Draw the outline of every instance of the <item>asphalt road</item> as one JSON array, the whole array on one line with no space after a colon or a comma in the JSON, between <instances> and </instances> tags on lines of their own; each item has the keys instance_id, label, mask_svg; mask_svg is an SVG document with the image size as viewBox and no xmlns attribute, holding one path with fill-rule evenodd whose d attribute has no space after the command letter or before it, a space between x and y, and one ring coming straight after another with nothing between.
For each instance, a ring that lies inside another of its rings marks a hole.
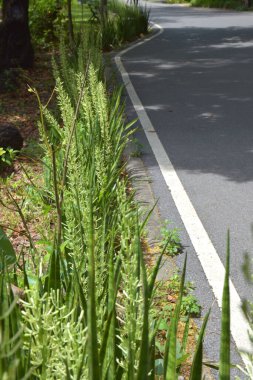
<instances>
[{"instance_id":1,"label":"asphalt road","mask_svg":"<svg viewBox=\"0 0 253 380\"><path fill-rule=\"evenodd\" d=\"M241 269L246 251L252 255L253 189L253 13L200 9L160 4L151 4L151 20L160 25L164 30L159 36L126 53L122 59L124 66L139 97L196 211L223 263L225 264L226 236L229 227L231 235L231 278L241 298L253 299L252 289L245 280ZM205 345L209 358L217 361L218 355L220 322L218 306L176 208L143 132L139 130L138 137L143 146L143 160L149 172L155 197L159 199L159 206L163 218L172 221L172 226L180 227L182 240L188 252L188 278L196 283L196 293L203 307L203 314L212 305L212 313ZM234 362L238 362L239 358L234 346L232 356ZM178 265L182 266L183 256L178 258Z\"/></svg>"}]
</instances>

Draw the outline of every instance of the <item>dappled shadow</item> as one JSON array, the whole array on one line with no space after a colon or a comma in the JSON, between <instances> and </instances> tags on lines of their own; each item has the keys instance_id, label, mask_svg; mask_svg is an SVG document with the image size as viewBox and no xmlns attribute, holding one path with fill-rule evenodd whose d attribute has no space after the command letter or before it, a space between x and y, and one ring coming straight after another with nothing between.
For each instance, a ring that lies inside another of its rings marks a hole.
<instances>
[{"instance_id":1,"label":"dappled shadow","mask_svg":"<svg viewBox=\"0 0 253 380\"><path fill-rule=\"evenodd\" d=\"M250 227L252 221L253 139L253 15L249 25L249 15L240 14L240 20L235 12L223 12L177 8L171 9L169 21L163 7L154 13L154 20L163 26L164 32L154 39L123 55L124 65L129 74L135 89L142 102L175 169L194 207L221 259L225 264L225 237L229 226L231 234L231 277L241 298L248 297L252 290L245 281L241 272L243 260L242 252L251 250ZM184 196L178 213L162 176L141 128L137 135L142 144L143 160L153 181L152 187L155 195L159 200L159 207L162 217L171 219L185 231L180 219L184 205ZM189 261L188 271L196 283L202 303L209 307L211 302L207 300L206 280L196 258L188 247ZM207 331L206 350L210 356L214 352L218 352L217 338L213 339ZM167 178L174 178L168 165L164 169ZM213 331L217 331L217 321L213 322ZM173 198L178 200L179 194L174 193ZM132 106L130 117L135 117ZM189 238L183 235L183 243ZM191 210L187 218L193 217ZM161 153L162 164L164 157ZM229 20L229 13L233 18Z\"/></svg>"},{"instance_id":2,"label":"dappled shadow","mask_svg":"<svg viewBox=\"0 0 253 380\"><path fill-rule=\"evenodd\" d=\"M253 181L253 28L247 27L250 15L242 13L238 20L238 12L224 12L178 8L173 9L173 25L166 24L163 34L138 48L127 53L123 59L125 67L130 74L135 88L143 103L155 127L164 146L167 150L177 170L212 173L222 176L231 181L240 182ZM226 18L227 27L213 27L212 20L217 24L217 18ZM156 17L157 21L165 19L164 12L161 7L161 16ZM176 23L180 24L180 28L173 28ZM229 24L229 16L233 17ZM196 18L196 22L191 21Z\"/></svg>"},{"instance_id":3,"label":"dappled shadow","mask_svg":"<svg viewBox=\"0 0 253 380\"><path fill-rule=\"evenodd\" d=\"M238 27L252 27L252 12L244 12L233 10L228 10L201 8L174 6L170 6L163 4L158 5L152 5L151 10L151 15L153 10L155 7L155 14L156 20L163 28L167 28L171 27L175 28L183 26L193 27L226 28L231 26Z\"/></svg>"}]
</instances>

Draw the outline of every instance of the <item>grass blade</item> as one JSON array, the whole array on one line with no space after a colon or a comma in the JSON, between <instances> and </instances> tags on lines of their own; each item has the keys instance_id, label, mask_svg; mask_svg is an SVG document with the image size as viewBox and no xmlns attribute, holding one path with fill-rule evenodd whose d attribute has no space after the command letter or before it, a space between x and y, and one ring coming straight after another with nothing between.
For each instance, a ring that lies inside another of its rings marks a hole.
<instances>
[{"instance_id":1,"label":"grass blade","mask_svg":"<svg viewBox=\"0 0 253 380\"><path fill-rule=\"evenodd\" d=\"M100 351L100 364L102 369L103 365L106 345L108 342L108 360L109 364L108 371L108 378L114 380L116 377L116 334L117 336L116 329L116 316L115 305L117 294L118 287L116 286L115 279L115 275L117 279L118 273L116 276L114 268L115 265L114 260L114 252L111 247L109 254L110 255L109 260L109 267L108 290L108 306L109 314L107 319L106 326L104 333L103 341L104 345L104 353L103 350L103 343ZM101 354L103 352L103 357Z\"/></svg>"},{"instance_id":2,"label":"grass blade","mask_svg":"<svg viewBox=\"0 0 253 380\"><path fill-rule=\"evenodd\" d=\"M0 271L2 267L2 264L1 264L4 260L5 265L7 265L7 266L15 263L16 261L16 255L12 245L10 241L7 237L2 228L0 226L0 258L1 256Z\"/></svg>"},{"instance_id":3,"label":"grass blade","mask_svg":"<svg viewBox=\"0 0 253 380\"><path fill-rule=\"evenodd\" d=\"M49 275L47 284L47 291L50 291L50 289L55 289L53 290L60 289L61 289L61 280L60 265L60 261L58 249L54 249L51 255L50 262L49 271Z\"/></svg>"},{"instance_id":4,"label":"grass blade","mask_svg":"<svg viewBox=\"0 0 253 380\"><path fill-rule=\"evenodd\" d=\"M102 367L104 362L106 351L106 347L108 343L109 339L108 340L111 325L112 319L112 318L114 315L114 310L111 310L106 321L105 328L103 335L101 346L99 354L99 358L101 369ZM113 375L114 377L114 372ZM113 349L112 347L111 349ZM111 376L110 378L112 378Z\"/></svg>"},{"instance_id":5,"label":"grass blade","mask_svg":"<svg viewBox=\"0 0 253 380\"><path fill-rule=\"evenodd\" d=\"M148 376L149 366L149 358L150 354L149 349L149 308L150 304L149 299L149 290L147 277L147 273L142 250L140 244L139 235L138 237L138 249L140 261L142 278L143 296L143 325L141 342L140 355L139 365L137 377L137 380L146 380Z\"/></svg>"},{"instance_id":6,"label":"grass blade","mask_svg":"<svg viewBox=\"0 0 253 380\"><path fill-rule=\"evenodd\" d=\"M88 253L88 289L89 295L87 304L88 330L88 356L90 380L96 380L100 379L100 373L98 352L97 329L96 306L95 278L95 246L94 235L93 212L92 185L93 173L91 173L91 180L89 198L89 220Z\"/></svg>"},{"instance_id":7,"label":"grass blade","mask_svg":"<svg viewBox=\"0 0 253 380\"><path fill-rule=\"evenodd\" d=\"M219 380L230 380L230 301L229 278L229 274L230 270L229 266L230 256L230 235L228 230L227 239L227 246L226 267L225 278L224 283L222 301L222 311L221 332L220 355Z\"/></svg>"},{"instance_id":8,"label":"grass blade","mask_svg":"<svg viewBox=\"0 0 253 380\"><path fill-rule=\"evenodd\" d=\"M199 335L196 347L192 364L190 376L190 380L201 380L202 378L202 371L203 351L203 340L207 323L210 314L210 310L209 310L204 319Z\"/></svg>"}]
</instances>

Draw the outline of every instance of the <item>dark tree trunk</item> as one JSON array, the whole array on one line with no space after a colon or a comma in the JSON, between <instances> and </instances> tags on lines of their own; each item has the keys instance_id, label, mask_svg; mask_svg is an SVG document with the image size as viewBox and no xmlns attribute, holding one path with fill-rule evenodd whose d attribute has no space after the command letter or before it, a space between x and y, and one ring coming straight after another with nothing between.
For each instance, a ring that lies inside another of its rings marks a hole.
<instances>
[{"instance_id":1,"label":"dark tree trunk","mask_svg":"<svg viewBox=\"0 0 253 380\"><path fill-rule=\"evenodd\" d=\"M100 3L100 8L101 20L103 26L106 22L107 18L108 15L107 14L107 0L101 0Z\"/></svg>"},{"instance_id":2,"label":"dark tree trunk","mask_svg":"<svg viewBox=\"0 0 253 380\"><path fill-rule=\"evenodd\" d=\"M3 20L0 26L0 70L18 67L27 68L32 66L33 62L33 50L31 42L28 19L28 14L29 0L3 0L2 15L3 13Z\"/></svg>"},{"instance_id":3,"label":"dark tree trunk","mask_svg":"<svg viewBox=\"0 0 253 380\"><path fill-rule=\"evenodd\" d=\"M70 45L73 50L75 45L74 35L74 31L72 15L72 0L67 0L68 19L68 23L69 37Z\"/></svg>"}]
</instances>

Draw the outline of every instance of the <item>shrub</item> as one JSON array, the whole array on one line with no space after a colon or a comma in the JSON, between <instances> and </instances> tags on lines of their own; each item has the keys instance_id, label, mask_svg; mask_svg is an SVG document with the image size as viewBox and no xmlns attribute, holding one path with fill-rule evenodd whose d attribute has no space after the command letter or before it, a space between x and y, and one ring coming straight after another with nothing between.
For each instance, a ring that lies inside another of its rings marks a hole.
<instances>
[{"instance_id":1,"label":"shrub","mask_svg":"<svg viewBox=\"0 0 253 380\"><path fill-rule=\"evenodd\" d=\"M39 44L44 44L52 41L56 39L56 26L57 22L60 22L61 14L60 9L61 11L62 2L53 0L31 0L29 10L29 22L31 34L34 41Z\"/></svg>"},{"instance_id":2,"label":"shrub","mask_svg":"<svg viewBox=\"0 0 253 380\"><path fill-rule=\"evenodd\" d=\"M127 5L118 1L114 1L109 4L108 18L102 27L102 44L104 49L109 50L114 46L121 45L122 43L134 41L133 40L143 34L148 34L149 18L149 12L146 7L142 7L134 5Z\"/></svg>"}]
</instances>

